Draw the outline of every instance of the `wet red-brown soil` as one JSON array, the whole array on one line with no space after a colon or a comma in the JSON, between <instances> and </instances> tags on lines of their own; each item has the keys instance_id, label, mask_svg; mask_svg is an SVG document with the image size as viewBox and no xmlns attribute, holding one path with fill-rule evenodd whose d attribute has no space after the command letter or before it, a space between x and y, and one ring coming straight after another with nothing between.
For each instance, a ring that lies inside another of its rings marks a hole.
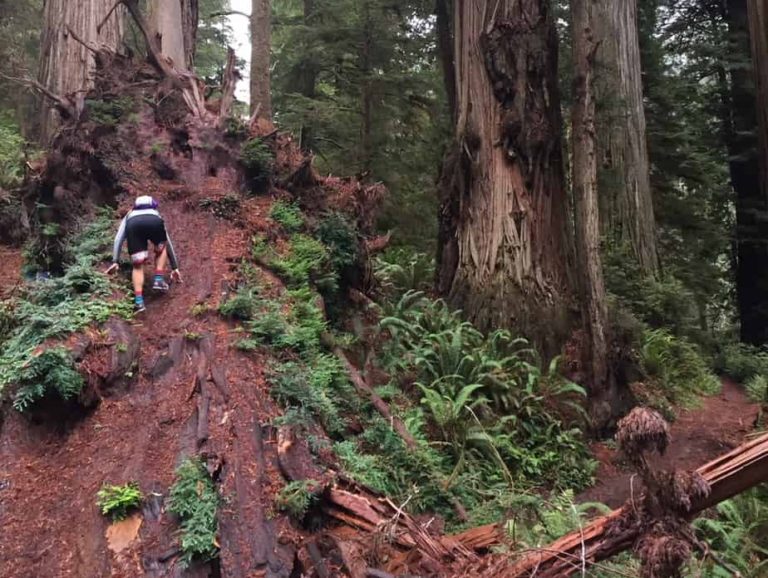
<instances>
[{"instance_id":1,"label":"wet red-brown soil","mask_svg":"<svg viewBox=\"0 0 768 578\"><path fill-rule=\"evenodd\" d=\"M21 250L17 248L0 245L0 299L6 299L15 291L21 282L22 260L23 262Z\"/></svg>"},{"instance_id":2,"label":"wet red-brown soil","mask_svg":"<svg viewBox=\"0 0 768 578\"><path fill-rule=\"evenodd\" d=\"M174 284L169 294L158 296L147 293L147 311L132 322L132 330L139 339L138 366L126 373L130 384L126 391L107 392L96 408L64 429L38 423L9 410L0 432L0 572L2 578L65 577L209 576L220 572L228 576L289 576L294 557L275 540L289 543L293 529L282 519L269 520L274 495L283 485L274 460L270 458L270 420L279 413L270 398L264 372L266 363L258 354L244 355L229 346L236 337L231 326L214 312L221 298L236 278L242 256L247 254L252 232L198 209L200 200L230 193L220 179L203 180L195 191L157 181L139 165L133 170L158 199L182 266L183 284ZM177 522L163 508L177 466L186 456L207 455L210 462L221 467L217 474L223 499L220 513L221 571L207 564L185 570L177 562ZM103 483L120 484L137 481L147 497L138 538L120 554L109 551L106 534L109 523L96 507L96 494ZM2 258L2 286L8 291L18 277L18 258ZM251 220L267 213L269 199L247 201ZM207 306L211 312L193 316L190 311L197 305ZM89 359L94 367L102 365L98 355Z\"/></svg>"},{"instance_id":3,"label":"wet red-brown soil","mask_svg":"<svg viewBox=\"0 0 768 578\"><path fill-rule=\"evenodd\" d=\"M728 379L722 379L723 388L720 394L703 399L701 407L689 410L679 410L677 419L671 425L671 443L665 455L654 459L653 466L666 469L694 470L720 455L740 445L753 428L760 407L750 402L741 386ZM592 448L599 465L596 475L596 485L576 497L579 502L601 502L613 508L619 507L635 493L642 491L639 481L621 460L613 444L597 443Z\"/></svg>"}]
</instances>

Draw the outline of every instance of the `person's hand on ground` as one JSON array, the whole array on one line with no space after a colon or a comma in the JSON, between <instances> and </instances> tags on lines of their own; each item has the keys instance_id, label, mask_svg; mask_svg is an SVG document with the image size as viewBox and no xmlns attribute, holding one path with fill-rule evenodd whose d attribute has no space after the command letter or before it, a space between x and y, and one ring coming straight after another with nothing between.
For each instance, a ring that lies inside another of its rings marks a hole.
<instances>
[{"instance_id":1,"label":"person's hand on ground","mask_svg":"<svg viewBox=\"0 0 768 578\"><path fill-rule=\"evenodd\" d=\"M106 274L109 274L107 275L114 273L119 268L119 264L118 263L114 263L106 270Z\"/></svg>"},{"instance_id":2,"label":"person's hand on ground","mask_svg":"<svg viewBox=\"0 0 768 578\"><path fill-rule=\"evenodd\" d=\"M171 279L177 282L181 283L183 282L181 274L179 270L178 269L174 269L171 273Z\"/></svg>"}]
</instances>

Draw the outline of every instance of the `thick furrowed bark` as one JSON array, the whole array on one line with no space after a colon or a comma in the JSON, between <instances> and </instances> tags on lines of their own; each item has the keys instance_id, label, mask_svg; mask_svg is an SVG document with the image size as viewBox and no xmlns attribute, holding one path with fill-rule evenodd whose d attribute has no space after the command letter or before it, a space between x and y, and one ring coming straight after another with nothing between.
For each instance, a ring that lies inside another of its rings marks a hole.
<instances>
[{"instance_id":1,"label":"thick furrowed bark","mask_svg":"<svg viewBox=\"0 0 768 578\"><path fill-rule=\"evenodd\" d=\"M600 237L597 186L597 162L596 158L594 76L593 69L595 53L598 47L593 34L593 12L590 1L573 0L571 9L573 21L573 58L576 70L574 85L575 100L572 113L573 167L573 193L575 209L575 227L580 287L582 297L584 324L590 339L589 349L591 414L598 427L602 427L611 414L607 388L609 384L606 337L606 298L600 250Z\"/></svg>"},{"instance_id":2,"label":"thick furrowed bark","mask_svg":"<svg viewBox=\"0 0 768 578\"><path fill-rule=\"evenodd\" d=\"M457 104L456 144L446 161L441 183L442 197L438 286L454 306L461 309L482 328L512 327L532 337L551 352L557 350L568 325L570 235L562 166L561 125L557 79L557 41L548 3L540 0L504 1L495 4L474 0L454 3Z\"/></svg>"},{"instance_id":3,"label":"thick furrowed bark","mask_svg":"<svg viewBox=\"0 0 768 578\"><path fill-rule=\"evenodd\" d=\"M646 122L643 102L641 68L637 22L637 0L598 0L595 4L595 29L599 43L597 54L597 98L602 104L598 122L598 158L601 169L600 200L602 234L614 246L627 245L644 272L654 274L659 267L656 243L652 193L650 185L650 168L646 139Z\"/></svg>"},{"instance_id":4,"label":"thick furrowed bark","mask_svg":"<svg viewBox=\"0 0 768 578\"><path fill-rule=\"evenodd\" d=\"M760 118L765 118L764 109L761 117L757 110L766 105L757 106L752 62L747 66L733 66L730 71L731 87L731 123L728 141L732 185L736 193L737 241L737 268L736 283L741 325L741 337L743 341L756 345L768 344L768 224L768 200L765 189L761 189L761 172L758 154L760 143L755 129ZM728 0L728 20L731 51L748 60L750 55L748 5L747 0Z\"/></svg>"},{"instance_id":5,"label":"thick furrowed bark","mask_svg":"<svg viewBox=\"0 0 768 578\"><path fill-rule=\"evenodd\" d=\"M50 0L45 3L40 58L39 82L50 93L64 97L74 94L82 99L87 89L91 87L95 61L93 52L87 45L103 45L116 52L123 35L123 10L115 10L110 14L113 4L112 0ZM48 103L44 103L41 116L41 139L44 143L51 138L58 124L58 118ZM80 40L70 34L71 29Z\"/></svg>"}]
</instances>

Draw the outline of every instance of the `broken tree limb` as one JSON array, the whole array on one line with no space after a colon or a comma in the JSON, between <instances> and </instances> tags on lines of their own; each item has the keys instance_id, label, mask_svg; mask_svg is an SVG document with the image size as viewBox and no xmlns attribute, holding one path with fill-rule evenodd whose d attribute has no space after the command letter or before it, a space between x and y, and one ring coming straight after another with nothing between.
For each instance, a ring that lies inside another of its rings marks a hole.
<instances>
[{"instance_id":1,"label":"broken tree limb","mask_svg":"<svg viewBox=\"0 0 768 578\"><path fill-rule=\"evenodd\" d=\"M501 560L497 563L485 561L483 569L478 569L472 575L499 578L524 578L535 574L537 578L564 578L580 571L582 566L573 563L574 559L583 560L589 566L612 557L633 546L644 529L632 521L637 520L633 512L636 501L595 520L580 530L567 535L542 549L533 550L515 561ZM690 511L692 517L713 506L768 480L768 433L733 450L696 470L711 486L710 495L693 500Z\"/></svg>"},{"instance_id":2,"label":"broken tree limb","mask_svg":"<svg viewBox=\"0 0 768 578\"><path fill-rule=\"evenodd\" d=\"M77 118L77 109L76 104L69 99L54 93L39 82L33 79L27 77L19 78L0 73L0 78L22 85L29 89L37 91L45 97L52 101L59 112L67 118Z\"/></svg>"},{"instance_id":3,"label":"broken tree limb","mask_svg":"<svg viewBox=\"0 0 768 578\"><path fill-rule=\"evenodd\" d=\"M236 58L235 51L230 47L228 47L227 56L227 63L225 69L223 78L221 102L219 114L218 126L221 127L229 116L231 108L234 102L235 90L240 76L236 64Z\"/></svg>"},{"instance_id":4,"label":"broken tree limb","mask_svg":"<svg viewBox=\"0 0 768 578\"><path fill-rule=\"evenodd\" d=\"M344 366L350 378L350 380L360 395L369 399L374 407L391 425L394 431L398 434L409 449L414 451L418 446L416 440L408 430L402 420L392 414L388 405L373 389L364 379L359 370L355 367L341 348L337 346L330 335L325 335L324 339L328 344L331 349Z\"/></svg>"}]
</instances>

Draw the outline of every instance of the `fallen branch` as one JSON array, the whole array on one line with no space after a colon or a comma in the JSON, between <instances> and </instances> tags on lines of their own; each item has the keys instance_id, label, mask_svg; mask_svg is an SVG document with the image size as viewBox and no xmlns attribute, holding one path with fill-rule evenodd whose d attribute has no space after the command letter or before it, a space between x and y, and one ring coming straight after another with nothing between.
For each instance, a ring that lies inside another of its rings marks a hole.
<instances>
[{"instance_id":1,"label":"fallen branch","mask_svg":"<svg viewBox=\"0 0 768 578\"><path fill-rule=\"evenodd\" d=\"M583 557L588 567L610 558L633 546L644 528L632 523L634 516L632 505L628 503L623 507L595 520L583 528L561 538L544 549L534 550L514 562L495 566L490 570L472 575L500 578L521 578L534 575L538 578L563 578L581 571L581 564L572 562L575 558L580 562ZM764 435L701 467L696 471L711 485L711 493L692 502L690 512L692 517L715 505L768 480L768 435Z\"/></svg>"},{"instance_id":2,"label":"fallen branch","mask_svg":"<svg viewBox=\"0 0 768 578\"><path fill-rule=\"evenodd\" d=\"M77 118L77 109L75 103L68 99L54 93L37 81L28 77L21 78L9 76L0 72L0 78L16 83L38 92L53 102L55 106L62 114L68 118Z\"/></svg>"},{"instance_id":3,"label":"fallen branch","mask_svg":"<svg viewBox=\"0 0 768 578\"><path fill-rule=\"evenodd\" d=\"M359 370L354 366L341 348L336 345L331 335L324 335L323 339L344 366L349 376L352 383L360 395L368 398L374 407L391 426L394 430L401 438L410 450L415 450L418 446L416 441L406 427L402 420L392 414L388 405L384 401L363 378Z\"/></svg>"}]
</instances>

